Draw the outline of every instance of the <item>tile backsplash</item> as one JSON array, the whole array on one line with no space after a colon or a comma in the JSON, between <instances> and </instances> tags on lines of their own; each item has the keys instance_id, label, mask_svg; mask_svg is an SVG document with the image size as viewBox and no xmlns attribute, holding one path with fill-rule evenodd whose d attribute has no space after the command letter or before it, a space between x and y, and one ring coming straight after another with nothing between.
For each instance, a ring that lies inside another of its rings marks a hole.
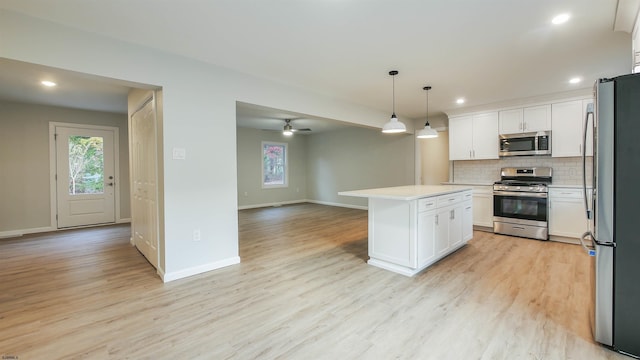
<instances>
[{"instance_id":1,"label":"tile backsplash","mask_svg":"<svg viewBox=\"0 0 640 360\"><path fill-rule=\"evenodd\" d=\"M503 167L551 167L553 170L553 178L552 183L555 185L578 185L582 184L582 157L553 158L549 156L526 156L524 157L513 157L503 158L496 160L479 160L453 161L450 176L452 182L485 183L492 183L500 178L500 169ZM591 164L591 157L587 157L587 178L588 184L590 184Z\"/></svg>"}]
</instances>

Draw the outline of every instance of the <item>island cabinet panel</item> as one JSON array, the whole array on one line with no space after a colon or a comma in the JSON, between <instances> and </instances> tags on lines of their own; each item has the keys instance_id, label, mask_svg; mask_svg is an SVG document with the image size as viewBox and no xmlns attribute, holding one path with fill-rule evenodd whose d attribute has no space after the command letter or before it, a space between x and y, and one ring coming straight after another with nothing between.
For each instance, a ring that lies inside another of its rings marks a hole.
<instances>
[{"instance_id":1,"label":"island cabinet panel","mask_svg":"<svg viewBox=\"0 0 640 360\"><path fill-rule=\"evenodd\" d=\"M461 247L473 237L473 196L471 188L450 186L415 186L347 191L338 194L348 196L368 197L368 203L368 248L369 259L368 264L408 276L412 276Z\"/></svg>"},{"instance_id":2,"label":"island cabinet panel","mask_svg":"<svg viewBox=\"0 0 640 360\"><path fill-rule=\"evenodd\" d=\"M410 214L416 210L416 202L410 202L382 199L369 199L369 208L370 212L369 221L369 252L371 257L407 267L417 267L415 232L416 218Z\"/></svg>"}]
</instances>

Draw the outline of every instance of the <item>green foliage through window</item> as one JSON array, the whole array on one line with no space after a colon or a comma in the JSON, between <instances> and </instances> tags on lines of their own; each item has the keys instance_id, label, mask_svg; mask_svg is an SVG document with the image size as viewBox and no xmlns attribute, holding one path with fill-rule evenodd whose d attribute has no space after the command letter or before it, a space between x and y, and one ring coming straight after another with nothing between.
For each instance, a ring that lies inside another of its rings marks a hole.
<instances>
[{"instance_id":1,"label":"green foliage through window","mask_svg":"<svg viewBox=\"0 0 640 360\"><path fill-rule=\"evenodd\" d=\"M69 194L92 194L104 192L104 164L103 141L103 137L69 136Z\"/></svg>"}]
</instances>

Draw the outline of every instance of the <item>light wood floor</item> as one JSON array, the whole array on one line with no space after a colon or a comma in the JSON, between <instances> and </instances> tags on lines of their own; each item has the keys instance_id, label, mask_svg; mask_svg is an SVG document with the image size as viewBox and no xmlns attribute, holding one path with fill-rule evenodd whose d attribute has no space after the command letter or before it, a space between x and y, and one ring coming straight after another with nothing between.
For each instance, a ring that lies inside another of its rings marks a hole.
<instances>
[{"instance_id":1,"label":"light wood floor","mask_svg":"<svg viewBox=\"0 0 640 360\"><path fill-rule=\"evenodd\" d=\"M239 211L241 264L164 284L138 252L128 244L129 226L114 226L0 240L0 355L15 355L21 359L274 359L629 359L592 343L589 327L589 260L576 245L528 240L477 232L467 246L412 279L367 265L367 211L304 204L286 207Z\"/></svg>"}]
</instances>

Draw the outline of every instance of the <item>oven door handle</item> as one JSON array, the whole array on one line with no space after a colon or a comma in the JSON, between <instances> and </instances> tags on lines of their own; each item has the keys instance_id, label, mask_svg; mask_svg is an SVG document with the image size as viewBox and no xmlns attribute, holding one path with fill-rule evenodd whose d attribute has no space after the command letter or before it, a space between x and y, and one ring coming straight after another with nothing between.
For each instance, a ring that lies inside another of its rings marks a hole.
<instances>
[{"instance_id":1,"label":"oven door handle","mask_svg":"<svg viewBox=\"0 0 640 360\"><path fill-rule=\"evenodd\" d=\"M546 198L548 197L548 193L538 193L520 192L498 191L494 191L493 194L495 196L516 196L520 197L541 198Z\"/></svg>"}]
</instances>

